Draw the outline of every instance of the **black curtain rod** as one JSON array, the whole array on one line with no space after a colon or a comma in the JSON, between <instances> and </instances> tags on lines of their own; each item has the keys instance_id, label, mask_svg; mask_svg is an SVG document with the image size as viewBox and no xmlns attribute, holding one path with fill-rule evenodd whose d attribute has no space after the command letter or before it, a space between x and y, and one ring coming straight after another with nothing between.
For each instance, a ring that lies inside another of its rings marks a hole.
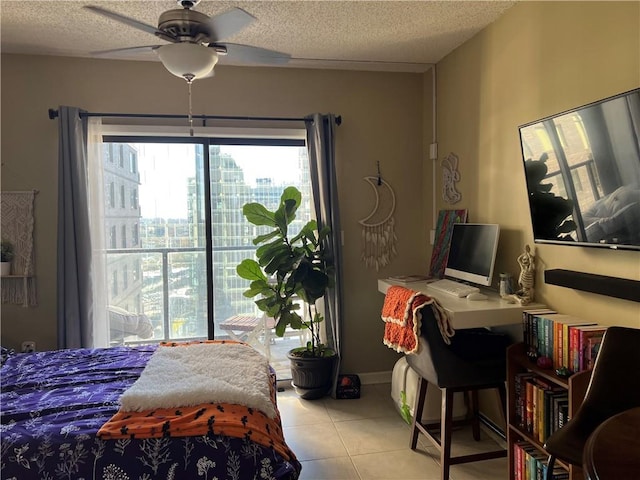
<instances>
[{"instance_id":1,"label":"black curtain rod","mask_svg":"<svg viewBox=\"0 0 640 480\"><path fill-rule=\"evenodd\" d=\"M245 121L249 120L264 121L283 121L306 122L311 118L297 117L273 117L227 116L205 115L192 115L192 119L209 120L207 119L218 120L241 120ZM138 114L116 113L102 113L80 112L80 117L107 117L130 118L171 118L188 119L189 115L169 114ZM57 118L59 114L58 110L49 108L48 112L49 118L53 119ZM341 125L341 116L336 116L336 124Z\"/></svg>"}]
</instances>

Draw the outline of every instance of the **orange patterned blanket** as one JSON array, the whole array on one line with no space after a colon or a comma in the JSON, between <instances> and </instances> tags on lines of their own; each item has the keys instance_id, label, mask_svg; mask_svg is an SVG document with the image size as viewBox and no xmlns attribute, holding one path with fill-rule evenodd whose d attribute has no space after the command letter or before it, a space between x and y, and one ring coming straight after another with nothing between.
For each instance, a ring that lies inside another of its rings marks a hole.
<instances>
[{"instance_id":1,"label":"orange patterned blanket","mask_svg":"<svg viewBox=\"0 0 640 480\"><path fill-rule=\"evenodd\" d=\"M387 290L381 316L385 324L383 343L398 352L409 354L417 353L419 346L418 340L420 333L422 315L420 310L429 304L433 310L440 331L445 342L450 345L449 338L453 336L455 332L449 321L448 315L436 300L420 292L401 286L393 285Z\"/></svg>"},{"instance_id":2,"label":"orange patterned blanket","mask_svg":"<svg viewBox=\"0 0 640 480\"><path fill-rule=\"evenodd\" d=\"M263 412L243 405L224 403L208 403L180 408L160 408L138 412L120 411L102 426L97 437L104 439L150 438L196 436L211 434L222 435L249 439L259 444L275 450L287 460L295 459L295 456L285 443L282 428L280 415L277 409L275 418L270 418ZM275 375L272 375L270 387L271 400L276 406ZM165 344L159 348L170 346L188 346L189 342ZM227 343L236 344L241 342L225 341L208 341L204 343Z\"/></svg>"}]
</instances>

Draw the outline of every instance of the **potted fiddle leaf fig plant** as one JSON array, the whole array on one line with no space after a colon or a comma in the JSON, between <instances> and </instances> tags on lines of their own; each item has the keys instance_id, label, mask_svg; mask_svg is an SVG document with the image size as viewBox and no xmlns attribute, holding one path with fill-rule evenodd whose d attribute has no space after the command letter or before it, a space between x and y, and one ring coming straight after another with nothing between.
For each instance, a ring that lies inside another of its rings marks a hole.
<instances>
[{"instance_id":1,"label":"potted fiddle leaf fig plant","mask_svg":"<svg viewBox=\"0 0 640 480\"><path fill-rule=\"evenodd\" d=\"M256 251L256 259L245 259L236 268L238 276L251 282L249 289L243 293L248 298L259 297L254 301L260 310L276 321L275 328L276 335L282 337L288 327L298 330L307 329L311 335L306 345L289 351L288 356L291 363L292 383L298 394L305 399L320 398L330 391L336 352L321 342L320 325L324 319L316 304L333 284L333 268L326 258L323 241L330 232L329 226L319 230L315 220L308 221L298 232L291 232L289 228L296 216L296 212L301 203L301 192L296 188L291 186L284 189L277 209L273 211L258 203L248 203L243 206L243 213L249 222L257 226L271 227L272 231L257 236L252 243L259 246Z\"/></svg>"},{"instance_id":2,"label":"potted fiddle leaf fig plant","mask_svg":"<svg viewBox=\"0 0 640 480\"><path fill-rule=\"evenodd\" d=\"M0 244L0 276L6 276L10 275L11 271L11 262L14 256L14 251L13 244L7 240L3 239Z\"/></svg>"}]
</instances>

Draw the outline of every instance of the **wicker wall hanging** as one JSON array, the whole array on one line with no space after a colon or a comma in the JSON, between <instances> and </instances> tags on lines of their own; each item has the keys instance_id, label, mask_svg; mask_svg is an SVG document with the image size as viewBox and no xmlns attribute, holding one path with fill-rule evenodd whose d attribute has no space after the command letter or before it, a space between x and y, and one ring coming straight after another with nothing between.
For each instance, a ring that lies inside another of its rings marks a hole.
<instances>
[{"instance_id":1,"label":"wicker wall hanging","mask_svg":"<svg viewBox=\"0 0 640 480\"><path fill-rule=\"evenodd\" d=\"M443 187L442 197L445 202L449 204L454 204L460 201L461 195L456 189L455 183L461 180L460 174L458 170L458 157L453 153L449 153L441 163L443 170L443 182L442 189Z\"/></svg>"},{"instance_id":2,"label":"wicker wall hanging","mask_svg":"<svg viewBox=\"0 0 640 480\"><path fill-rule=\"evenodd\" d=\"M14 251L11 276L2 277L2 303L20 304L25 307L37 305L36 287L34 259L34 207L36 190L22 192L1 192L1 219L2 239L8 241L13 245Z\"/></svg>"},{"instance_id":3,"label":"wicker wall hanging","mask_svg":"<svg viewBox=\"0 0 640 480\"><path fill-rule=\"evenodd\" d=\"M358 221L362 227L362 253L361 258L367 267L375 267L376 270L389 264L392 258L397 254L396 249L395 221L393 217L395 209L395 194L391 186L379 176L367 176L362 179L372 186L375 196L375 205L370 215Z\"/></svg>"}]
</instances>

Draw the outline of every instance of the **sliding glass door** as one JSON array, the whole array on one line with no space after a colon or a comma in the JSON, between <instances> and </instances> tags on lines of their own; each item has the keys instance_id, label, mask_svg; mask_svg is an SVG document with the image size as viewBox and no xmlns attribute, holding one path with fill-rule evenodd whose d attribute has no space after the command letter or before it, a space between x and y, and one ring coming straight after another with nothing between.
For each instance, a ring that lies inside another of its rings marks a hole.
<instances>
[{"instance_id":1,"label":"sliding glass door","mask_svg":"<svg viewBox=\"0 0 640 480\"><path fill-rule=\"evenodd\" d=\"M132 344L162 341L236 337L244 339L245 332L222 328L227 320L236 315L261 317L252 300L242 296L249 284L237 276L235 268L245 258L253 257L256 249L251 240L261 232L245 220L241 209L246 202L259 202L275 210L285 186L293 185L301 190L305 204L298 210L296 222L301 226L313 216L308 160L303 140L125 137L106 137L103 149L104 207L104 225L106 252L106 291L111 319L110 344ZM257 342L269 342L267 352L277 352L282 340L273 338L266 331L252 337ZM126 330L122 328L123 317L135 318Z\"/></svg>"}]
</instances>

